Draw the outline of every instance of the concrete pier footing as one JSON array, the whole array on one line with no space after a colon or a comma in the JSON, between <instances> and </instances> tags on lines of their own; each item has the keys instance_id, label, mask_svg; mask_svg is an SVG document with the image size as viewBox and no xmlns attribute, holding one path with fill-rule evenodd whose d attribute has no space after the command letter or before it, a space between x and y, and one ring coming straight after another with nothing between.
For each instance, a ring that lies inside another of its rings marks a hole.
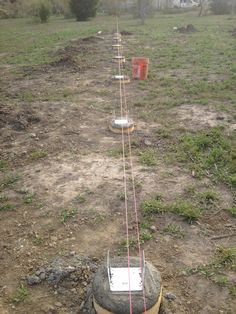
<instances>
[{"instance_id":1,"label":"concrete pier footing","mask_svg":"<svg viewBox=\"0 0 236 314\"><path fill-rule=\"evenodd\" d=\"M93 295L94 307L97 314L130 314L130 303L129 292L117 292L111 291L109 281L107 268L107 264L103 263L99 268L95 276L93 283ZM157 314L159 311L161 301L162 293L161 277L159 271L151 264L145 261L144 270L144 280L143 278L144 287L142 291L132 291L132 314L142 314L144 313L151 314ZM119 264L122 267L127 267L127 258L116 257L111 260L111 263ZM140 259L136 257L130 257L130 267L139 267ZM146 312L145 312L144 299L145 294L146 306Z\"/></svg>"}]
</instances>

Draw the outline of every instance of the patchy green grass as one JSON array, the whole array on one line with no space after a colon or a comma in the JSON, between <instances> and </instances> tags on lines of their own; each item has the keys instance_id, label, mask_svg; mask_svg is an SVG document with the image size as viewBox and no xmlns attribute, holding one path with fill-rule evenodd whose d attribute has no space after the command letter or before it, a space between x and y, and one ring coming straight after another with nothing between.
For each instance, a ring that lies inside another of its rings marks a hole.
<instances>
[{"instance_id":1,"label":"patchy green grass","mask_svg":"<svg viewBox=\"0 0 236 314\"><path fill-rule=\"evenodd\" d=\"M139 156L139 161L144 165L151 167L151 166L155 166L157 163L157 152L153 149L146 149L148 150L140 151Z\"/></svg>"},{"instance_id":2,"label":"patchy green grass","mask_svg":"<svg viewBox=\"0 0 236 314\"><path fill-rule=\"evenodd\" d=\"M176 214L183 217L186 220L190 223L192 223L199 219L202 213L200 209L190 202L180 200L170 204L166 203L165 204L162 200L156 199L150 199L152 200L144 201L141 205L142 212L145 218L145 216L146 216L158 214L168 212Z\"/></svg>"},{"instance_id":3,"label":"patchy green grass","mask_svg":"<svg viewBox=\"0 0 236 314\"><path fill-rule=\"evenodd\" d=\"M159 199L153 199L146 201L142 202L141 206L142 212L144 216L149 216L151 214L158 214L163 213L167 211L167 206Z\"/></svg>"},{"instance_id":4,"label":"patchy green grass","mask_svg":"<svg viewBox=\"0 0 236 314\"><path fill-rule=\"evenodd\" d=\"M60 218L61 222L64 224L70 219L75 217L77 215L78 211L76 208L66 208L68 209L64 209L61 211Z\"/></svg>"},{"instance_id":5,"label":"patchy green grass","mask_svg":"<svg viewBox=\"0 0 236 314\"><path fill-rule=\"evenodd\" d=\"M191 268L186 271L190 275L198 274L203 276L210 280L216 284L222 287L227 287L231 295L235 296L235 284L232 280L228 273L230 271L236 272L236 247L225 247L221 246L216 249L215 254L211 262L207 264L201 265L195 268Z\"/></svg>"},{"instance_id":6,"label":"patchy green grass","mask_svg":"<svg viewBox=\"0 0 236 314\"><path fill-rule=\"evenodd\" d=\"M107 153L109 157L119 158L122 157L123 153L123 149L121 148L115 148L108 150L108 151ZM127 153L126 151L126 155L127 157Z\"/></svg>"},{"instance_id":7,"label":"patchy green grass","mask_svg":"<svg viewBox=\"0 0 236 314\"><path fill-rule=\"evenodd\" d=\"M77 204L81 204L86 202L86 198L84 194L80 194L76 196L73 200L73 202Z\"/></svg>"},{"instance_id":8,"label":"patchy green grass","mask_svg":"<svg viewBox=\"0 0 236 314\"><path fill-rule=\"evenodd\" d=\"M170 235L177 238L183 238L184 236L184 232L182 228L178 225L174 223L169 223L168 225L163 228L162 232L165 234Z\"/></svg>"},{"instance_id":9,"label":"patchy green grass","mask_svg":"<svg viewBox=\"0 0 236 314\"><path fill-rule=\"evenodd\" d=\"M236 217L236 207L230 207L232 208L227 208L226 211L227 211L234 217Z\"/></svg>"},{"instance_id":10,"label":"patchy green grass","mask_svg":"<svg viewBox=\"0 0 236 314\"><path fill-rule=\"evenodd\" d=\"M206 191L198 193L196 193L196 197L199 204L200 205L204 208L202 209L207 209L213 205L215 205L219 199L219 198L218 194L215 191L209 190Z\"/></svg>"},{"instance_id":11,"label":"patchy green grass","mask_svg":"<svg viewBox=\"0 0 236 314\"><path fill-rule=\"evenodd\" d=\"M142 233L141 231L140 238L140 243L143 244L152 239L152 235L148 232L147 231L143 231Z\"/></svg>"},{"instance_id":12,"label":"patchy green grass","mask_svg":"<svg viewBox=\"0 0 236 314\"><path fill-rule=\"evenodd\" d=\"M32 204L35 198L35 194L33 193L27 193L27 194L23 196L23 203L28 205Z\"/></svg>"},{"instance_id":13,"label":"patchy green grass","mask_svg":"<svg viewBox=\"0 0 236 314\"><path fill-rule=\"evenodd\" d=\"M212 178L213 180L225 182L233 186L235 185L234 179L235 173L236 152L234 143L232 138L224 134L224 130L220 128L215 128L208 130L199 132L195 134L187 134L181 137L180 142L178 149L178 160L185 163L188 162L191 168L195 171L195 175L201 178L201 177L206 176Z\"/></svg>"},{"instance_id":14,"label":"patchy green grass","mask_svg":"<svg viewBox=\"0 0 236 314\"><path fill-rule=\"evenodd\" d=\"M8 196L4 195L0 195L0 203L7 202L9 200Z\"/></svg>"},{"instance_id":15,"label":"patchy green grass","mask_svg":"<svg viewBox=\"0 0 236 314\"><path fill-rule=\"evenodd\" d=\"M11 211L15 209L15 205L7 203L5 204L0 204L0 212L7 211Z\"/></svg>"},{"instance_id":16,"label":"patchy green grass","mask_svg":"<svg viewBox=\"0 0 236 314\"><path fill-rule=\"evenodd\" d=\"M189 222L187 223L192 223L196 221L200 218L202 213L200 209L190 202L186 201L180 201L176 202L170 206L170 211L183 217L185 217L183 218Z\"/></svg>"},{"instance_id":17,"label":"patchy green grass","mask_svg":"<svg viewBox=\"0 0 236 314\"><path fill-rule=\"evenodd\" d=\"M9 175L4 178L0 181L0 191L1 191L14 185L20 178L20 176L15 174L11 174L13 175Z\"/></svg>"},{"instance_id":18,"label":"patchy green grass","mask_svg":"<svg viewBox=\"0 0 236 314\"><path fill-rule=\"evenodd\" d=\"M20 287L18 287L11 297L11 302L17 304L24 302L28 297L29 293L29 292L27 288L27 287L22 284L21 283Z\"/></svg>"},{"instance_id":19,"label":"patchy green grass","mask_svg":"<svg viewBox=\"0 0 236 314\"><path fill-rule=\"evenodd\" d=\"M36 151L31 152L29 156L30 156L30 159L35 160L47 157L48 153L44 150L34 150Z\"/></svg>"},{"instance_id":20,"label":"patchy green grass","mask_svg":"<svg viewBox=\"0 0 236 314\"><path fill-rule=\"evenodd\" d=\"M0 172L4 172L8 170L9 168L8 162L7 162L4 160L0 160Z\"/></svg>"}]
</instances>

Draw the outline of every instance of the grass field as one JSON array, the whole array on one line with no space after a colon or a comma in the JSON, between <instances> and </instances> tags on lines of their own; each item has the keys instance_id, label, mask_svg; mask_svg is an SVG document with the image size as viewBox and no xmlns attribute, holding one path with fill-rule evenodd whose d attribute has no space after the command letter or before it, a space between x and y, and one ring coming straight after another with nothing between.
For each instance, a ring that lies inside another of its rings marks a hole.
<instances>
[{"instance_id":1,"label":"grass field","mask_svg":"<svg viewBox=\"0 0 236 314\"><path fill-rule=\"evenodd\" d=\"M114 110L118 113L119 89L110 80L111 74L116 74L111 46L113 33L117 27L115 17L99 16L87 23L53 16L48 24L39 24L31 18L0 20L0 89L1 93L0 112L1 151L0 164L0 237L1 253L0 312L8 314L47 313L73 314L78 313L92 314L88 294L93 274L109 250L115 255L125 254L128 246L134 256L138 253L132 209L129 213L131 239L127 244L123 222L124 210L124 195L120 136L110 133L108 126ZM141 234L140 239L147 258L161 271L165 296L168 291L177 295L174 301L163 298L161 313L232 314L236 313L236 145L236 40L231 31L235 28L235 20L226 16L211 16L197 17L195 11L184 14L157 14L143 25L129 16L120 16L120 29L130 34L122 37L126 59L125 74L132 76L131 57L144 56L150 59L148 80L131 82L127 87L127 98L131 115L137 127L132 135L133 160ZM129 160L127 158L129 207L132 208L132 186ZM58 283L49 283L53 270L58 274L60 266L65 270ZM172 28L193 24L196 32L180 33ZM35 273L40 282L31 287L24 278ZM65 273L68 266L76 268L73 273ZM94 37L101 30L100 38Z\"/></svg>"}]
</instances>

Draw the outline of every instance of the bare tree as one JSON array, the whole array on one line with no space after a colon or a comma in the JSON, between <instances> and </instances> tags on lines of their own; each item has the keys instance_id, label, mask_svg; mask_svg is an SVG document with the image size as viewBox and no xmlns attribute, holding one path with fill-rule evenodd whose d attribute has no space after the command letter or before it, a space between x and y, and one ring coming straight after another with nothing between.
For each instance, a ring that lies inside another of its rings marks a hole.
<instances>
[{"instance_id":1,"label":"bare tree","mask_svg":"<svg viewBox=\"0 0 236 314\"><path fill-rule=\"evenodd\" d=\"M236 0L231 0L231 15L232 17L235 13L236 9Z\"/></svg>"},{"instance_id":2,"label":"bare tree","mask_svg":"<svg viewBox=\"0 0 236 314\"><path fill-rule=\"evenodd\" d=\"M202 16L204 6L205 2L205 0L199 0L199 4L200 10L198 15L199 17Z\"/></svg>"},{"instance_id":3,"label":"bare tree","mask_svg":"<svg viewBox=\"0 0 236 314\"><path fill-rule=\"evenodd\" d=\"M145 22L145 20L150 13L152 8L153 2L153 0L137 0L137 3L138 15L141 20L142 24L146 23Z\"/></svg>"}]
</instances>

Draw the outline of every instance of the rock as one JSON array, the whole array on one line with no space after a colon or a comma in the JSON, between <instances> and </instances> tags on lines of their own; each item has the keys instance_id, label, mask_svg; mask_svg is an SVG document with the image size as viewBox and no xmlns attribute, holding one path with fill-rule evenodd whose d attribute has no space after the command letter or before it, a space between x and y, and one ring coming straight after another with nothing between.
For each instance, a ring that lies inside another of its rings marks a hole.
<instances>
[{"instance_id":1,"label":"rock","mask_svg":"<svg viewBox=\"0 0 236 314\"><path fill-rule=\"evenodd\" d=\"M45 273L45 269L43 268L39 268L41 269L38 269L35 273L36 276L40 276L41 273Z\"/></svg>"},{"instance_id":2,"label":"rock","mask_svg":"<svg viewBox=\"0 0 236 314\"><path fill-rule=\"evenodd\" d=\"M150 140L146 139L144 139L144 144L147 146L152 146L152 142Z\"/></svg>"},{"instance_id":3,"label":"rock","mask_svg":"<svg viewBox=\"0 0 236 314\"><path fill-rule=\"evenodd\" d=\"M56 284L60 282L65 276L64 272L61 269L57 268L59 269L54 269L50 274L47 280L49 284Z\"/></svg>"},{"instance_id":4,"label":"rock","mask_svg":"<svg viewBox=\"0 0 236 314\"><path fill-rule=\"evenodd\" d=\"M39 278L42 280L40 281L44 281L46 278L46 273L44 272L45 273L41 273L39 276Z\"/></svg>"},{"instance_id":5,"label":"rock","mask_svg":"<svg viewBox=\"0 0 236 314\"><path fill-rule=\"evenodd\" d=\"M60 308L64 305L60 302L57 302L56 301L55 306Z\"/></svg>"},{"instance_id":6,"label":"rock","mask_svg":"<svg viewBox=\"0 0 236 314\"><path fill-rule=\"evenodd\" d=\"M35 133L31 133L29 134L31 138L36 138L37 136Z\"/></svg>"},{"instance_id":7,"label":"rock","mask_svg":"<svg viewBox=\"0 0 236 314\"><path fill-rule=\"evenodd\" d=\"M165 298L172 301L176 299L176 295L171 292L167 292L165 295Z\"/></svg>"},{"instance_id":8,"label":"rock","mask_svg":"<svg viewBox=\"0 0 236 314\"><path fill-rule=\"evenodd\" d=\"M156 226L152 225L150 228L150 231L154 233L154 231L155 233L157 229Z\"/></svg>"},{"instance_id":9,"label":"rock","mask_svg":"<svg viewBox=\"0 0 236 314\"><path fill-rule=\"evenodd\" d=\"M41 280L38 276L34 275L30 275L32 276L27 276L27 277L26 279L28 284L32 286L33 285L39 284L41 281Z\"/></svg>"},{"instance_id":10,"label":"rock","mask_svg":"<svg viewBox=\"0 0 236 314\"><path fill-rule=\"evenodd\" d=\"M186 271L185 272L184 270L180 272L180 275L183 276L187 276L188 275Z\"/></svg>"},{"instance_id":11,"label":"rock","mask_svg":"<svg viewBox=\"0 0 236 314\"><path fill-rule=\"evenodd\" d=\"M51 313L49 314L53 313L56 313L57 311L55 307L51 305L45 305L44 309L43 310L44 313L48 314Z\"/></svg>"}]
</instances>

